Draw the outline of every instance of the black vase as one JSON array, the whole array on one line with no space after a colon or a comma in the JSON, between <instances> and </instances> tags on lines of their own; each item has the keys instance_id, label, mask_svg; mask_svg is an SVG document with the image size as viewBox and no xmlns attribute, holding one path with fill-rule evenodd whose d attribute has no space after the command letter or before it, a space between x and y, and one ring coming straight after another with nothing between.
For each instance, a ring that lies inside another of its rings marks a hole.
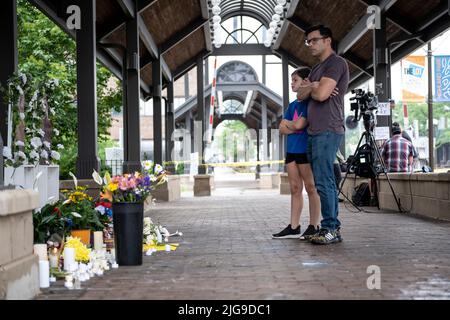
<instances>
[{"instance_id":1,"label":"black vase","mask_svg":"<svg viewBox=\"0 0 450 320\"><path fill-rule=\"evenodd\" d=\"M117 263L121 266L125 266L142 265L143 245L143 203L128 203L113 203L112 209L113 211L113 217L114 239Z\"/></svg>"}]
</instances>

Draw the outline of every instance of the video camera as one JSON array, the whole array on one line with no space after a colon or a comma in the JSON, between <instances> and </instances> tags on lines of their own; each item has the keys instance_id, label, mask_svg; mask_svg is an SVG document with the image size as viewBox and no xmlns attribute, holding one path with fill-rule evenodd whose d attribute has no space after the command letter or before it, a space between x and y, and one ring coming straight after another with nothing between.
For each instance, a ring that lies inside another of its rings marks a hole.
<instances>
[{"instance_id":1,"label":"video camera","mask_svg":"<svg viewBox=\"0 0 450 320\"><path fill-rule=\"evenodd\" d=\"M372 111L378 109L378 97L374 94L369 91L367 93L362 89L354 89L350 92L356 96L350 98L350 101L356 101L351 103L351 111L356 111L353 120L355 122L359 121L363 117L364 124L366 131L373 131L375 124L375 117Z\"/></svg>"}]
</instances>

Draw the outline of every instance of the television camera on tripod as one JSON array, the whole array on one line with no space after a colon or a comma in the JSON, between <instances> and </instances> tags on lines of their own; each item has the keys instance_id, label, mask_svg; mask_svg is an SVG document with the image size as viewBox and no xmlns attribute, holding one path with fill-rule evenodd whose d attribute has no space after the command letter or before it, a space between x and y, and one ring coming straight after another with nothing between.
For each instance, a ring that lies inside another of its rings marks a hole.
<instances>
[{"instance_id":1,"label":"television camera on tripod","mask_svg":"<svg viewBox=\"0 0 450 320\"><path fill-rule=\"evenodd\" d=\"M340 186L339 191L348 200L359 210L356 204L343 194L341 190L349 173L353 174L357 177L375 179L383 172L386 177L400 212L402 211L399 201L395 193L387 173L385 165L379 149L376 144L373 132L376 126L376 116L374 113L378 108L378 100L377 96L369 91L367 92L361 89L355 89L351 91L354 97L350 98L351 104L351 111L355 112L353 116L347 118L347 124L351 127L355 125L362 117L365 130L362 135L359 141L354 154L347 159L347 169L346 174ZM374 194L377 195L377 190L374 190ZM379 208L379 203L377 200L378 210Z\"/></svg>"}]
</instances>

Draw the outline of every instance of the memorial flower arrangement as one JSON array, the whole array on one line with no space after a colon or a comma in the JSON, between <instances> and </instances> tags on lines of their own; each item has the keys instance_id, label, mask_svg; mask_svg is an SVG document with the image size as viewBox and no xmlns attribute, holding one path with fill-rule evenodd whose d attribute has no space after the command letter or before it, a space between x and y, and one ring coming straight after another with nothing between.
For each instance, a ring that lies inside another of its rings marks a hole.
<instances>
[{"instance_id":1,"label":"memorial flower arrangement","mask_svg":"<svg viewBox=\"0 0 450 320\"><path fill-rule=\"evenodd\" d=\"M93 177L97 184L101 185L103 187L102 198L111 201L112 203L127 202L132 202L143 203L151 197L151 191L155 189L158 185L164 183L167 179L166 173L161 165L145 162L143 168L143 172L136 172L133 174L125 173L125 174L112 177L107 172L103 178L94 170Z\"/></svg>"},{"instance_id":2,"label":"memorial flower arrangement","mask_svg":"<svg viewBox=\"0 0 450 320\"><path fill-rule=\"evenodd\" d=\"M7 88L2 88L3 94L8 105L8 137L4 137L7 145L4 149L3 155L7 166L18 167L25 164L40 165L56 164L60 159L60 150L65 148L63 145L54 141L53 137L59 136L59 131L52 126L51 119L55 114L54 102L52 98L54 90L59 86L58 79L53 79L45 82L33 83L31 76L21 73L16 73L7 81Z\"/></svg>"}]
</instances>

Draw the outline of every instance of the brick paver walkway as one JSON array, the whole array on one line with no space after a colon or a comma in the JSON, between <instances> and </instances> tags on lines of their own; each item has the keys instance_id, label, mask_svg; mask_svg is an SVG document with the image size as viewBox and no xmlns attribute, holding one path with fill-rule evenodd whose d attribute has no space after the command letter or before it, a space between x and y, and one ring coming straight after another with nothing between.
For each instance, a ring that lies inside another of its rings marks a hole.
<instances>
[{"instance_id":1,"label":"brick paver walkway","mask_svg":"<svg viewBox=\"0 0 450 320\"><path fill-rule=\"evenodd\" d=\"M121 267L84 283L82 290L66 290L61 281L44 291L36 299L425 299L450 299L450 223L432 221L393 213L352 213L354 207L341 205L344 243L327 246L316 246L296 240L272 240L270 234L283 228L288 221L290 200L289 196L280 196L276 190L245 190L241 188L216 188L212 197L196 198L183 198L173 203L160 203L150 213L153 220L165 225L172 232L178 229L184 233L183 238L171 238L180 241L180 248L172 253L160 252L150 257L144 256L144 265L136 267ZM371 265L378 265L381 271L381 289L369 290L366 284L368 276L367 267ZM307 209L303 210L302 225L307 225Z\"/></svg>"}]
</instances>

